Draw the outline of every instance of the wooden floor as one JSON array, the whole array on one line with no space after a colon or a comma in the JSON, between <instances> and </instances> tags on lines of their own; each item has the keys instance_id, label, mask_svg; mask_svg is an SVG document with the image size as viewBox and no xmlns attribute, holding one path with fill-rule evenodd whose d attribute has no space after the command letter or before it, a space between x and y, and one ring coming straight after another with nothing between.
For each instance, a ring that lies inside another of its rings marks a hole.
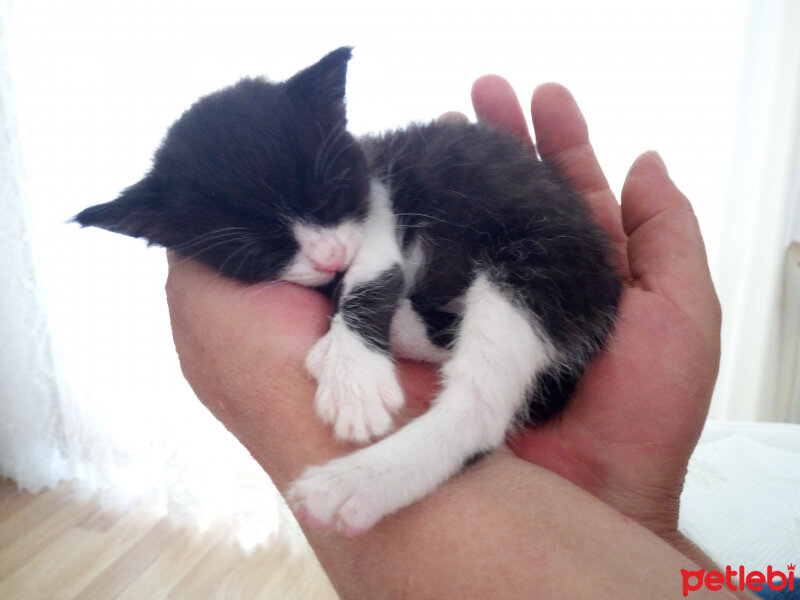
<instances>
[{"instance_id":1,"label":"wooden floor","mask_svg":"<svg viewBox=\"0 0 800 600\"><path fill-rule=\"evenodd\" d=\"M178 529L144 509L115 513L102 509L96 501L76 501L67 488L35 495L18 492L14 483L0 480L0 599L17 600L203 600L208 599L243 600L327 600L337 598L314 556L294 554L282 545L260 548L247 557L224 531L213 531L201 535L185 529Z\"/></svg>"}]
</instances>

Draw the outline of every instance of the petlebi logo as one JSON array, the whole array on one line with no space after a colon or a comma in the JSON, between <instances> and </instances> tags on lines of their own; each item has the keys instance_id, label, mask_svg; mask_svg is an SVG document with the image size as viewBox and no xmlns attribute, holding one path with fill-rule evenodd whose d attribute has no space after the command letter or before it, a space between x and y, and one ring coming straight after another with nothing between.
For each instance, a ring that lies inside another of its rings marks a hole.
<instances>
[{"instance_id":1,"label":"petlebi logo","mask_svg":"<svg viewBox=\"0 0 800 600\"><path fill-rule=\"evenodd\" d=\"M792 592L795 588L795 564L791 563L786 566L786 572L776 569L770 564L765 571L754 570L747 572L742 564L736 569L729 565L725 567L725 572L701 569L696 571L681 570L683 581L683 596L687 597L690 592L697 591L703 587L714 592L724 589L735 591L747 590L757 592L767 590L780 591L787 590Z\"/></svg>"}]
</instances>

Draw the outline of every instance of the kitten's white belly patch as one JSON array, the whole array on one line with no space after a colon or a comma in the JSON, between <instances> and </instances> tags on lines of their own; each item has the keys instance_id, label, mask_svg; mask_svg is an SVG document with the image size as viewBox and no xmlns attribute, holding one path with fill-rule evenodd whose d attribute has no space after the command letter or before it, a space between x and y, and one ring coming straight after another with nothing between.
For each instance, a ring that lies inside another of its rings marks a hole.
<instances>
[{"instance_id":1,"label":"kitten's white belly patch","mask_svg":"<svg viewBox=\"0 0 800 600\"><path fill-rule=\"evenodd\" d=\"M435 364L444 363L451 355L450 351L434 344L430 341L425 324L420 316L414 310L410 300L404 299L399 302L392 319L390 333L390 342L392 354L398 357Z\"/></svg>"}]
</instances>

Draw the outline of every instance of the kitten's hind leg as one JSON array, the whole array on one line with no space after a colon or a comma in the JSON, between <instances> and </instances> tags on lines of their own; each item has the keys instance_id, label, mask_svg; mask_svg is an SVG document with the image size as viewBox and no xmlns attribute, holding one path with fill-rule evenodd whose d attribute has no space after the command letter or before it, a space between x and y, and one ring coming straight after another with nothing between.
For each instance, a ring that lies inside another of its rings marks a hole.
<instances>
[{"instance_id":1,"label":"kitten's hind leg","mask_svg":"<svg viewBox=\"0 0 800 600\"><path fill-rule=\"evenodd\" d=\"M310 467L291 488L289 498L298 515L314 527L334 527L352 535L368 529L382 517L423 497L460 470L471 457L500 445L526 398L526 393L538 375L552 364L554 352L550 343L538 330L529 314L517 306L485 275L480 275L467 291L464 314L452 358L443 366L444 388L428 412L395 433L371 446L317 467Z\"/></svg>"}]
</instances>

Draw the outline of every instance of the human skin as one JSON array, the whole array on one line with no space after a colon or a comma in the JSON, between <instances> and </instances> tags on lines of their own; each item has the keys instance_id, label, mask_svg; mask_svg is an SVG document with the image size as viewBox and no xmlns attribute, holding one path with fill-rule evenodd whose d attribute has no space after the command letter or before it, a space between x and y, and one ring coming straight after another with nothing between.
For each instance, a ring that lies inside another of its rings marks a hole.
<instances>
[{"instance_id":1,"label":"human skin","mask_svg":"<svg viewBox=\"0 0 800 600\"><path fill-rule=\"evenodd\" d=\"M678 501L688 462L706 416L718 366L720 311L710 278L700 232L690 204L671 181L661 159L652 152L639 157L629 172L618 206L590 146L586 125L570 93L560 85L546 84L535 91L531 108L538 152L557 167L589 201L596 218L613 239L618 268L625 281L619 321L607 350L591 364L564 416L549 425L516 433L508 444L448 482L426 498L386 518L358 538L306 529L307 537L342 598L596 598L600 597L671 598L681 595L681 568L692 570L711 562L677 532ZM175 341L184 374L203 403L247 447L282 492L309 465L322 463L354 448L337 440L313 412L314 384L303 368L306 353L326 329L332 306L318 293L289 284L269 283L247 286L221 277L200 264L171 254L167 291ZM495 123L529 141L524 115L506 81L490 75L474 84L473 101L480 120ZM408 415L419 414L436 393L436 372L420 364L400 362L397 369L408 399ZM693 597L712 593L699 589Z\"/></svg>"},{"instance_id":2,"label":"human skin","mask_svg":"<svg viewBox=\"0 0 800 600\"><path fill-rule=\"evenodd\" d=\"M617 266L627 283L622 299L620 322L609 350L593 363L566 412L565 417L534 431L528 429L510 441L514 450L521 457L552 469L661 535L676 536L678 505L688 462L704 424L719 365L721 311L711 279L702 238L691 204L669 178L664 163L656 153L644 153L633 165L623 187L620 207L589 144L588 130L571 95L559 85L545 85L536 90L531 103L538 153L558 166L559 171L579 189L590 204L596 219L615 241ZM477 82L472 95L478 113L529 141L527 127L521 110L511 110L515 94L502 79L489 76Z\"/></svg>"}]
</instances>

